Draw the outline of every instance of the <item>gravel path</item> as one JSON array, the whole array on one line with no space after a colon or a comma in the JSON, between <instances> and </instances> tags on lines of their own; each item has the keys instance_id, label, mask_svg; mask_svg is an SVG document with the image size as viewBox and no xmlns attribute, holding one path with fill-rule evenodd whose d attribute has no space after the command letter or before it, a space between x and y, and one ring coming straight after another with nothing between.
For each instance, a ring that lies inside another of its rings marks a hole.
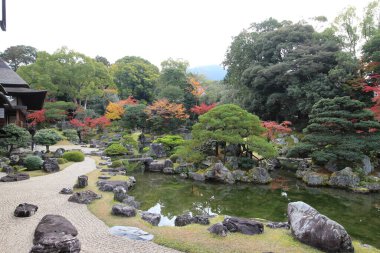
<instances>
[{"instance_id":1,"label":"gravel path","mask_svg":"<svg viewBox=\"0 0 380 253\"><path fill-rule=\"evenodd\" d=\"M78 237L82 245L82 252L91 253L109 253L142 252L146 253L151 252L179 252L150 242L134 241L120 237L114 236L108 233L109 227L90 212L85 205L68 202L68 196L57 193L64 187L71 187L75 182L78 176L89 172L95 169L95 161L90 158L86 158L83 162L74 164L60 172L45 176L35 177L25 181L5 183L0 183L0 253L27 253L31 249L34 231L37 225L44 215L49 214L56 214L61 215L68 219L77 228L79 233ZM36 214L31 217L25 218L17 218L13 216L14 209L19 204L24 202L36 204L39 208Z\"/></svg>"}]
</instances>

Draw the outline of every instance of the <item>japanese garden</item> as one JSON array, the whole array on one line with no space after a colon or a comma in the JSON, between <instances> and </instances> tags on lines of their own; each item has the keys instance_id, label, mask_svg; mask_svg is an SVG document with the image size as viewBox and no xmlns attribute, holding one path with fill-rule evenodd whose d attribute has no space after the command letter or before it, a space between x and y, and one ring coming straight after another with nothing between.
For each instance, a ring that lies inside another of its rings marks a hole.
<instances>
[{"instance_id":1,"label":"japanese garden","mask_svg":"<svg viewBox=\"0 0 380 253\"><path fill-rule=\"evenodd\" d=\"M52 53L26 45L14 45L0 52L0 188L2 195L0 199L0 252L10 253L25 252L39 253L48 252L205 252L380 252L380 1L369 2L363 11L348 6L331 21L322 16L296 22L269 18L242 28L226 50L223 65L227 75L217 81L192 70L186 59L168 58L158 66L139 56L122 56L113 63L100 54L93 58L64 46Z\"/></svg>"}]
</instances>

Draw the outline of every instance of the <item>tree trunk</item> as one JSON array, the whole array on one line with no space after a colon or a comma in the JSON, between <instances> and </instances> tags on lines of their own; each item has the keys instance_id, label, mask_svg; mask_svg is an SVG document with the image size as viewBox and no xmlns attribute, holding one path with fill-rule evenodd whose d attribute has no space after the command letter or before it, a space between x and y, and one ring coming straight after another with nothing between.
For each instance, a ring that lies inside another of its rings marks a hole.
<instances>
[{"instance_id":1,"label":"tree trunk","mask_svg":"<svg viewBox=\"0 0 380 253\"><path fill-rule=\"evenodd\" d=\"M86 110L87 109L87 105L88 99L86 98L84 102L84 109Z\"/></svg>"},{"instance_id":2,"label":"tree trunk","mask_svg":"<svg viewBox=\"0 0 380 253\"><path fill-rule=\"evenodd\" d=\"M215 149L215 156L218 157L219 152L218 147L218 143L216 140L215 146L216 144Z\"/></svg>"},{"instance_id":3,"label":"tree trunk","mask_svg":"<svg viewBox=\"0 0 380 253\"><path fill-rule=\"evenodd\" d=\"M51 151L49 149L49 145L46 145L46 153L49 153Z\"/></svg>"}]
</instances>

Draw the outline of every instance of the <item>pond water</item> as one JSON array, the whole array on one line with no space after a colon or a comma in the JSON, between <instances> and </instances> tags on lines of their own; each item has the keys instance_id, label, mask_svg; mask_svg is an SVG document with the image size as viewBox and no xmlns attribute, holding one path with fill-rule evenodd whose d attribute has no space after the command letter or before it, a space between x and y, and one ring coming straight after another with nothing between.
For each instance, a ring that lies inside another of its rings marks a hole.
<instances>
[{"instance_id":1,"label":"pond water","mask_svg":"<svg viewBox=\"0 0 380 253\"><path fill-rule=\"evenodd\" d=\"M137 183L134 189L130 191L131 195L135 196L137 201L141 201L141 209L163 214L160 225L174 225L174 220L176 216L188 211L194 214L219 214L251 218L261 218L273 221L287 221L286 212L288 202L303 201L314 207L321 213L343 225L352 237L370 245L380 248L380 194L365 195L352 193L342 190L327 188L313 188L307 187L300 181L291 177L289 173L282 171L274 177L275 179L271 184L263 186L248 184L224 185L226 184L203 183L179 178L179 176L145 172L131 173L135 176Z\"/></svg>"}]
</instances>

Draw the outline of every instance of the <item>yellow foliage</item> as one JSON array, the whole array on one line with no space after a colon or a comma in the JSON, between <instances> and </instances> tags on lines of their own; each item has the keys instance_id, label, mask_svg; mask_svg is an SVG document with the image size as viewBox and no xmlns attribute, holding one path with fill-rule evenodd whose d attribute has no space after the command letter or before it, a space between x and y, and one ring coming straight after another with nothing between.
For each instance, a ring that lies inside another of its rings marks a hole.
<instances>
[{"instance_id":1,"label":"yellow foliage","mask_svg":"<svg viewBox=\"0 0 380 253\"><path fill-rule=\"evenodd\" d=\"M166 119L173 118L181 119L185 119L189 118L189 115L187 114L183 104L171 103L166 99L161 99L156 101L151 105L147 107L146 112L149 117L156 116L156 115Z\"/></svg>"},{"instance_id":2,"label":"yellow foliage","mask_svg":"<svg viewBox=\"0 0 380 253\"><path fill-rule=\"evenodd\" d=\"M124 112L124 109L122 105L117 103L110 102L107 107L105 117L111 120L116 120L120 119Z\"/></svg>"}]
</instances>

